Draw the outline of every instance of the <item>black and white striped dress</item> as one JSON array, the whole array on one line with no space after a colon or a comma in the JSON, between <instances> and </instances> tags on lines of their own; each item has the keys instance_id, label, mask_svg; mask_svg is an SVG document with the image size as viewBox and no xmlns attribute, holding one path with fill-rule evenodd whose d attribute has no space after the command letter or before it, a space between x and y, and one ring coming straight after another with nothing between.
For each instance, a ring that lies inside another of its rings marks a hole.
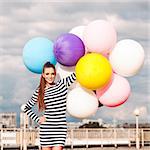
<instances>
[{"instance_id":1,"label":"black and white striped dress","mask_svg":"<svg viewBox=\"0 0 150 150\"><path fill-rule=\"evenodd\" d=\"M46 117L46 121L44 123L40 124L40 129L39 133L40 137L40 144L42 147L55 146L64 146L65 144L66 137L67 133L66 112L66 100L69 86L77 79L74 72L71 76L59 81L53 86L45 90L44 102L46 106L46 108L44 112L44 116ZM28 116L34 120L34 121L39 122L39 118L32 110L32 108L37 101L38 93L38 89L33 93L32 97L26 104L24 111Z\"/></svg>"}]
</instances>

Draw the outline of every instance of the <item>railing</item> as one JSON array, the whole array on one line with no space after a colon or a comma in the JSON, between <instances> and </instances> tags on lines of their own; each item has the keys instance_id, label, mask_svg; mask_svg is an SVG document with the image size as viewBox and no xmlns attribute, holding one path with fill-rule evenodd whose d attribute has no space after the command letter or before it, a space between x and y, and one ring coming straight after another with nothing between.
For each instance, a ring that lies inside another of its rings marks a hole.
<instances>
[{"instance_id":1,"label":"railing","mask_svg":"<svg viewBox=\"0 0 150 150\"><path fill-rule=\"evenodd\" d=\"M97 129L93 128L95 129L68 129L68 132L66 142L66 146L71 146L72 149L74 147L72 146L83 145L87 147L90 145L97 145L103 147L103 145L111 145L116 147L119 145L126 145L130 147L133 143L134 145L136 141L136 133L135 129L112 128L102 129ZM24 130L19 128L12 128L14 129L6 128L1 128L0 131L0 138L1 150L5 147L7 146L14 147L12 146L16 147L18 146L21 150L24 146L24 150L25 150L25 147L30 146L39 146L39 138L38 129L28 129ZM143 128L144 129L139 129L139 134L140 144L143 148L146 144L150 144L150 128L145 129Z\"/></svg>"}]
</instances>

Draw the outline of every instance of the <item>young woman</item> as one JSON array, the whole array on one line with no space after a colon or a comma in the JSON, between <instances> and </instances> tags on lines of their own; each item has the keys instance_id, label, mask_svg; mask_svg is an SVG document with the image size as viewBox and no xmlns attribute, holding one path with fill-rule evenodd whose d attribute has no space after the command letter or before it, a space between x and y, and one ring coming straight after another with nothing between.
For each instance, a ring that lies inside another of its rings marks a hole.
<instances>
[{"instance_id":1,"label":"young woman","mask_svg":"<svg viewBox=\"0 0 150 150\"><path fill-rule=\"evenodd\" d=\"M76 79L75 73L71 74L72 75L59 81L55 84L54 82L56 74L56 70L54 66L50 62L46 62L44 66L40 81L40 84L36 91L33 93L32 97L26 104L24 111L31 118L38 123L39 123L40 129L39 133L40 137L40 144L42 148L42 150L63 150L63 149L65 142L67 133L66 114L66 101L68 89L69 87ZM39 117L32 111L32 107L36 104L34 103L38 103L39 111L43 111L44 115L40 117Z\"/></svg>"}]
</instances>

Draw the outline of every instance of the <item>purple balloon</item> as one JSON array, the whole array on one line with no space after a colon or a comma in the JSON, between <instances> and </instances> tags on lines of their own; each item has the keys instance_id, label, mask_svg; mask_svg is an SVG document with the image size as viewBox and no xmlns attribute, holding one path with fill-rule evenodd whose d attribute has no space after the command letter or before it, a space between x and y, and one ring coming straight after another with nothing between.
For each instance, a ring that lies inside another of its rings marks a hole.
<instances>
[{"instance_id":1,"label":"purple balloon","mask_svg":"<svg viewBox=\"0 0 150 150\"><path fill-rule=\"evenodd\" d=\"M54 54L56 58L57 62L58 62L63 65L66 66L75 66L78 61L85 53L85 48L84 44L81 39L77 36L73 34L69 33L65 33L67 34L64 34L58 37L56 41L54 43Z\"/></svg>"}]
</instances>

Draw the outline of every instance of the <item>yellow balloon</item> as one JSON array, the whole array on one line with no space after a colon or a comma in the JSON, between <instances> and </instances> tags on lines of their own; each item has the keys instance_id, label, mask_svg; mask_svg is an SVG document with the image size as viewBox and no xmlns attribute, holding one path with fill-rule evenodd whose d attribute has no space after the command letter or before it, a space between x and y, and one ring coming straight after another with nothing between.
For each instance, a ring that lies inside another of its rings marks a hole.
<instances>
[{"instance_id":1,"label":"yellow balloon","mask_svg":"<svg viewBox=\"0 0 150 150\"><path fill-rule=\"evenodd\" d=\"M112 70L111 66L109 62L105 57L100 54L96 53L89 53L80 58L80 59L76 65L75 70L77 79L80 84L84 87L89 89L94 90L98 89L104 86L110 81L112 74Z\"/></svg>"}]
</instances>

